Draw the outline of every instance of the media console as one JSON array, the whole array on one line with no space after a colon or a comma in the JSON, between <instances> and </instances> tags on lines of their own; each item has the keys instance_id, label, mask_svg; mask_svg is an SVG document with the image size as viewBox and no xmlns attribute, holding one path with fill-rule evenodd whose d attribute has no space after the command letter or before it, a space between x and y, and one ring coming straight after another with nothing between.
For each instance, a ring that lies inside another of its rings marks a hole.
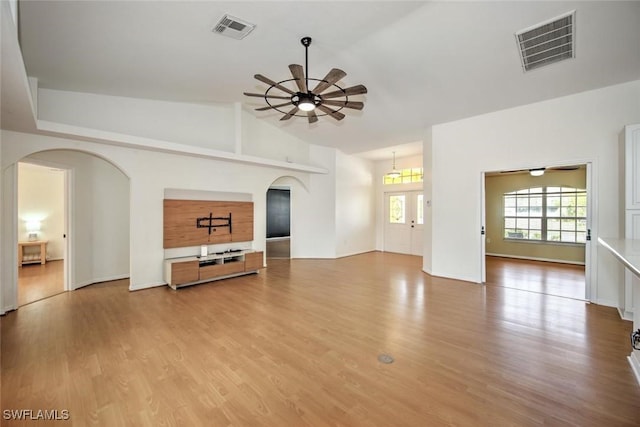
<instances>
[{"instance_id":1,"label":"media console","mask_svg":"<svg viewBox=\"0 0 640 427\"><path fill-rule=\"evenodd\" d=\"M223 252L210 254L205 257L192 256L188 257L174 258L164 260L164 278L166 283L173 289L247 274L256 273L263 268L263 252L250 250L233 250Z\"/></svg>"}]
</instances>

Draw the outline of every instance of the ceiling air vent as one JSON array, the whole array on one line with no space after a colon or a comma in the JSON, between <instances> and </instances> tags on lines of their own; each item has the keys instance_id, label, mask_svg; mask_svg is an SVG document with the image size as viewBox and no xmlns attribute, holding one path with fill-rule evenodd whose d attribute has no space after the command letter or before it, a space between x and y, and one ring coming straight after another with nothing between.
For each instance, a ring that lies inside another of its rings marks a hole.
<instances>
[{"instance_id":1,"label":"ceiling air vent","mask_svg":"<svg viewBox=\"0 0 640 427\"><path fill-rule=\"evenodd\" d=\"M236 39L242 39L250 33L254 29L256 25L247 22L229 15L224 15L222 19L215 25L212 31L216 33Z\"/></svg>"},{"instance_id":2,"label":"ceiling air vent","mask_svg":"<svg viewBox=\"0 0 640 427\"><path fill-rule=\"evenodd\" d=\"M575 10L561 16L545 22L520 31L516 33L516 39L520 52L522 64L525 72L536 68L567 59L575 57Z\"/></svg>"}]
</instances>

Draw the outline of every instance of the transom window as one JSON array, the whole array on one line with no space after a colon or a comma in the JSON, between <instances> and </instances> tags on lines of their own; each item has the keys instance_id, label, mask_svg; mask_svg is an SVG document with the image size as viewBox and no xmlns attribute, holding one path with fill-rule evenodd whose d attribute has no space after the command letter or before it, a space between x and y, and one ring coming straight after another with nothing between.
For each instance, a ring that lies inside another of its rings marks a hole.
<instances>
[{"instance_id":1,"label":"transom window","mask_svg":"<svg viewBox=\"0 0 640 427\"><path fill-rule=\"evenodd\" d=\"M423 182L423 168L408 168L400 170L400 176L396 178L390 177L384 174L383 181L383 185L398 184L405 184L410 183Z\"/></svg>"},{"instance_id":2,"label":"transom window","mask_svg":"<svg viewBox=\"0 0 640 427\"><path fill-rule=\"evenodd\" d=\"M585 243L587 235L587 199L586 190L567 187L536 187L504 193L504 239L554 242Z\"/></svg>"}]
</instances>

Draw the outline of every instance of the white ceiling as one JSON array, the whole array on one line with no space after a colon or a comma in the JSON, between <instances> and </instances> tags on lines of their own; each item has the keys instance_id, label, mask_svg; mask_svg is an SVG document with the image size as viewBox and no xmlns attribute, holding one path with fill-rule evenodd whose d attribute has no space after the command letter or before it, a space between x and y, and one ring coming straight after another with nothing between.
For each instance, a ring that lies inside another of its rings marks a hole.
<instances>
[{"instance_id":1,"label":"white ceiling","mask_svg":"<svg viewBox=\"0 0 640 427\"><path fill-rule=\"evenodd\" d=\"M333 67L344 69L348 75L339 83L344 87L363 83L368 88L363 111L349 111L341 123L325 116L312 126L302 117L280 123L280 114L257 112L258 116L311 143L336 147L347 153L360 153L370 158L390 158L390 148L405 144L419 150L426 129L432 125L640 78L640 2L554 2L504 2L336 1L223 2L211 1L48 1L21 1L20 6L20 38L28 76L37 77L43 88L198 103L242 103L248 110L264 105L259 98L245 98L243 91L263 92L267 86L252 78L257 72L277 81L291 78L287 66L291 63L304 64L304 51L299 38L310 35L314 40L309 50L310 77L321 78ZM576 9L576 58L526 73L521 68L514 32ZM258 25L243 41L212 34L211 28L226 13Z\"/></svg>"}]
</instances>

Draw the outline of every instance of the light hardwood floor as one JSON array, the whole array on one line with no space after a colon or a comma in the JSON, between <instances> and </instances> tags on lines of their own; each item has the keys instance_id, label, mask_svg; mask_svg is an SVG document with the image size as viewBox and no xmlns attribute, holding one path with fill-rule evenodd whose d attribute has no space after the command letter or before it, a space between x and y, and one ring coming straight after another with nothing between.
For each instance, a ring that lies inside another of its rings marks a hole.
<instances>
[{"instance_id":1,"label":"light hardwood floor","mask_svg":"<svg viewBox=\"0 0 640 427\"><path fill-rule=\"evenodd\" d=\"M46 262L44 265L38 264L27 264L18 269L18 302L19 306L34 302L64 292L64 279L63 275L64 261L60 260Z\"/></svg>"},{"instance_id":2,"label":"light hardwood floor","mask_svg":"<svg viewBox=\"0 0 640 427\"><path fill-rule=\"evenodd\" d=\"M422 273L420 257L375 252L336 260L272 260L262 273L172 291L165 287L129 293L126 281L98 284L30 304L2 317L2 409L68 409L71 419L54 425L93 426L446 426L637 426L640 414L640 390L627 361L631 323L620 319L615 309L501 286L486 286L432 277ZM395 357L394 364L381 364L376 358L383 352ZM14 421L5 425L30 425Z\"/></svg>"},{"instance_id":3,"label":"light hardwood floor","mask_svg":"<svg viewBox=\"0 0 640 427\"><path fill-rule=\"evenodd\" d=\"M505 258L492 256L486 256L487 285L495 285L550 295L585 300L585 266L577 265Z\"/></svg>"},{"instance_id":4,"label":"light hardwood floor","mask_svg":"<svg viewBox=\"0 0 640 427\"><path fill-rule=\"evenodd\" d=\"M283 239L271 240L266 240L266 254L267 258L281 258L290 259L290 238L281 238Z\"/></svg>"}]
</instances>

